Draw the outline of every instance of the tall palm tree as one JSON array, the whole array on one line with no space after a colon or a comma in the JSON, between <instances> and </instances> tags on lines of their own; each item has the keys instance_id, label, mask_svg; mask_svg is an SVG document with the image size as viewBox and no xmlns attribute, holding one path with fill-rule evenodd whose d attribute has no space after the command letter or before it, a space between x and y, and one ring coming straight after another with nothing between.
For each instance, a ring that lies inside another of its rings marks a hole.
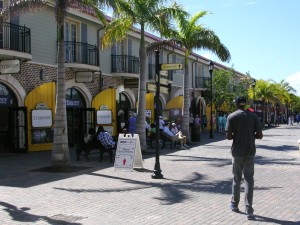
<instances>
[{"instance_id":1,"label":"tall palm tree","mask_svg":"<svg viewBox=\"0 0 300 225\"><path fill-rule=\"evenodd\" d=\"M66 92L65 79L65 62L64 39L64 21L68 9L76 9L89 14L98 18L104 23L106 22L104 13L99 9L102 7L106 7L110 6L116 9L122 5L122 2L117 0L55 0L51 1L39 0L14 0L1 11L1 22L4 18L8 18L26 12L33 12L54 2L55 13L58 29L58 52L57 59L58 67L57 80L56 103L54 122L54 136L52 152L52 168L62 170L69 168L70 164L70 159L68 143L67 125L67 121L65 99Z\"/></svg>"},{"instance_id":2,"label":"tall palm tree","mask_svg":"<svg viewBox=\"0 0 300 225\"><path fill-rule=\"evenodd\" d=\"M256 83L255 91L256 99L260 99L262 101L263 107L263 120L262 122L264 127L265 123L266 115L265 105L267 104L267 112L268 110L268 106L270 101L276 101L278 97L275 95L274 94L276 91L276 86L272 83L270 81L258 80Z\"/></svg>"},{"instance_id":3,"label":"tall palm tree","mask_svg":"<svg viewBox=\"0 0 300 225\"><path fill-rule=\"evenodd\" d=\"M190 89L189 69L188 58L193 50L203 50L201 49L209 50L216 54L220 60L228 62L231 58L229 50L223 45L217 35L213 31L198 24L198 20L209 13L206 11L200 11L191 16L183 14L177 14L176 20L177 24L177 29L170 29L164 32L165 36L173 39L180 43L185 55L184 62L184 103L183 108L182 131L187 137L190 141L189 122L190 96Z\"/></svg>"},{"instance_id":4,"label":"tall palm tree","mask_svg":"<svg viewBox=\"0 0 300 225\"><path fill-rule=\"evenodd\" d=\"M145 117L146 104L145 100L146 90L146 57L145 34L146 27L150 31L159 31L163 28L165 29L170 27L170 18L178 13L183 12L178 4L174 3L168 7L164 5L165 0L126 0L129 6L126 10L118 11L118 14L114 16L111 23L107 25L102 41L103 48L110 46L113 42L120 42L126 38L130 29L132 29L133 25L139 25L140 29L140 44L139 48L140 70L139 84L138 105L138 110L136 126L136 131L140 138L141 148L146 148Z\"/></svg>"}]
</instances>

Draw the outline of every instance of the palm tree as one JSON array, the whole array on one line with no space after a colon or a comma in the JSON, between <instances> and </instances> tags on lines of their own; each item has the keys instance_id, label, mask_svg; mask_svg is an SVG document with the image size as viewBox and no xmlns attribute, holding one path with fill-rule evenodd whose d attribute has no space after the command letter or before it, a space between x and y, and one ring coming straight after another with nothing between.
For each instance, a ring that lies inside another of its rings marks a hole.
<instances>
[{"instance_id":1,"label":"palm tree","mask_svg":"<svg viewBox=\"0 0 300 225\"><path fill-rule=\"evenodd\" d=\"M109 47L113 43L122 41L127 37L127 33L135 24L140 26L140 45L139 49L140 69L139 85L138 104L138 110L136 126L136 131L139 136L142 149L146 147L145 118L145 114L146 104L145 100L146 90L146 58L145 35L145 29L147 28L151 31L159 31L170 27L169 21L172 16L182 12L181 7L175 3L169 6L164 6L163 3L167 0L128 0L127 2L130 7L122 11L118 11L111 23L107 25L106 30L103 36L102 43L102 48Z\"/></svg>"},{"instance_id":2,"label":"palm tree","mask_svg":"<svg viewBox=\"0 0 300 225\"><path fill-rule=\"evenodd\" d=\"M64 39L64 22L67 9L73 8L92 15L100 19L104 23L106 22L104 13L99 9L102 7L106 7L110 6L116 9L121 6L122 2L114 0L63 0L46 1L44 0L25 0L23 1L10 1L10 4L3 9L1 13L1 21L12 16L27 12L33 12L54 2L55 13L58 29L58 53L57 60L58 66L57 81L56 104L54 123L54 136L52 152L52 168L60 170L68 169L70 165L70 159L68 143L67 124L65 97L66 93L65 78L65 62Z\"/></svg>"},{"instance_id":3,"label":"palm tree","mask_svg":"<svg viewBox=\"0 0 300 225\"><path fill-rule=\"evenodd\" d=\"M185 54L184 64L184 103L183 108L182 131L187 137L190 141L189 122L190 96L190 90L189 92L190 84L189 73L188 58L193 50L203 50L201 49L209 50L216 54L220 60L225 61L229 61L231 57L229 51L221 42L217 35L211 30L202 26L197 24L198 20L209 13L206 11L201 11L196 13L191 17L184 14L178 14L176 18L177 24L177 29L170 29L163 34L167 37L172 38L181 44Z\"/></svg>"},{"instance_id":4,"label":"palm tree","mask_svg":"<svg viewBox=\"0 0 300 225\"><path fill-rule=\"evenodd\" d=\"M273 94L276 92L276 86L272 83L270 81L258 80L256 83L255 91L256 99L260 99L262 101L263 107L263 118L262 123L264 127L265 123L266 115L265 104L267 104L267 110L269 109L268 106L270 101L275 101L277 100L277 96Z\"/></svg>"}]
</instances>

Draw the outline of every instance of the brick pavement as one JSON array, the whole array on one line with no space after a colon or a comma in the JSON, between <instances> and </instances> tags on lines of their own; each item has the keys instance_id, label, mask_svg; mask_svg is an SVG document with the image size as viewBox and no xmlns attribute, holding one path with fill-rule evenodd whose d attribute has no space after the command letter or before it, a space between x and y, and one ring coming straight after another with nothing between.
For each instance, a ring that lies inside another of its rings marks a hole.
<instances>
[{"instance_id":1,"label":"brick pavement","mask_svg":"<svg viewBox=\"0 0 300 225\"><path fill-rule=\"evenodd\" d=\"M72 165L86 167L86 169L70 173L59 173L33 172L32 170L50 165L51 152L45 152L25 154L10 154L0 155L0 225L29 224L71 224L75 225L130 224L148 225L157 224L187 225L194 224L300 224L300 200L299 189L300 158L297 141L300 137L300 126L290 127L283 125L277 128L268 129L264 130L265 139L257 141L257 150L255 178L254 207L257 217L256 221L248 221L244 213L234 213L229 210L232 177L231 172L230 141L224 140L224 134L216 134L214 139L208 139L208 133L203 133L200 145L193 145L190 150L174 150L166 149L161 151L160 163L164 179L158 180L151 178L155 160L154 155L144 155L143 160L144 169L131 171L115 170L106 155L102 164L98 162L96 156L88 162L84 160L76 162L72 153ZM239 207L243 210L243 200Z\"/></svg>"}]
</instances>

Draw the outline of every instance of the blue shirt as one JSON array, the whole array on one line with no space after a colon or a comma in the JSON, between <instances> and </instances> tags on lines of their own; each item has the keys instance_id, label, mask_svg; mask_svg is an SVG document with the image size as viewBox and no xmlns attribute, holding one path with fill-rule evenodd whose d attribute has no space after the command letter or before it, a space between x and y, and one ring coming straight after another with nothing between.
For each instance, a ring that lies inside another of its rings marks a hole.
<instances>
[{"instance_id":1,"label":"blue shirt","mask_svg":"<svg viewBox=\"0 0 300 225\"><path fill-rule=\"evenodd\" d=\"M107 132L100 132L98 136L97 137L97 138L105 148L110 148L115 146L115 143L111 135Z\"/></svg>"}]
</instances>

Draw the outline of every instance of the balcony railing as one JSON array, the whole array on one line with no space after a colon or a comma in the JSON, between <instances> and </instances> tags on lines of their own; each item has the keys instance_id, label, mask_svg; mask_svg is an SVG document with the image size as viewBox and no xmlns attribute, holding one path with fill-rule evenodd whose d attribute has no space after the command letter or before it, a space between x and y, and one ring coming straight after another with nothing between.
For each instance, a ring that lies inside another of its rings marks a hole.
<instances>
[{"instance_id":1,"label":"balcony railing","mask_svg":"<svg viewBox=\"0 0 300 225\"><path fill-rule=\"evenodd\" d=\"M138 74L139 72L139 67L140 65L139 58L134 56L122 55L111 55L111 63L112 69L111 67L112 73L129 73Z\"/></svg>"},{"instance_id":2,"label":"balcony railing","mask_svg":"<svg viewBox=\"0 0 300 225\"><path fill-rule=\"evenodd\" d=\"M30 29L24 26L22 26L16 25L11 23L3 22L2 26L0 26L0 49L10 50L15 51L32 54L31 53L31 40Z\"/></svg>"},{"instance_id":3,"label":"balcony railing","mask_svg":"<svg viewBox=\"0 0 300 225\"><path fill-rule=\"evenodd\" d=\"M208 77L195 77L195 88L209 88L210 80L210 78Z\"/></svg>"},{"instance_id":4,"label":"balcony railing","mask_svg":"<svg viewBox=\"0 0 300 225\"><path fill-rule=\"evenodd\" d=\"M65 62L68 63L74 63L85 64L95 66L99 66L98 54L98 47L95 45L91 45L86 43L69 41L65 41L64 43L65 49Z\"/></svg>"}]
</instances>

